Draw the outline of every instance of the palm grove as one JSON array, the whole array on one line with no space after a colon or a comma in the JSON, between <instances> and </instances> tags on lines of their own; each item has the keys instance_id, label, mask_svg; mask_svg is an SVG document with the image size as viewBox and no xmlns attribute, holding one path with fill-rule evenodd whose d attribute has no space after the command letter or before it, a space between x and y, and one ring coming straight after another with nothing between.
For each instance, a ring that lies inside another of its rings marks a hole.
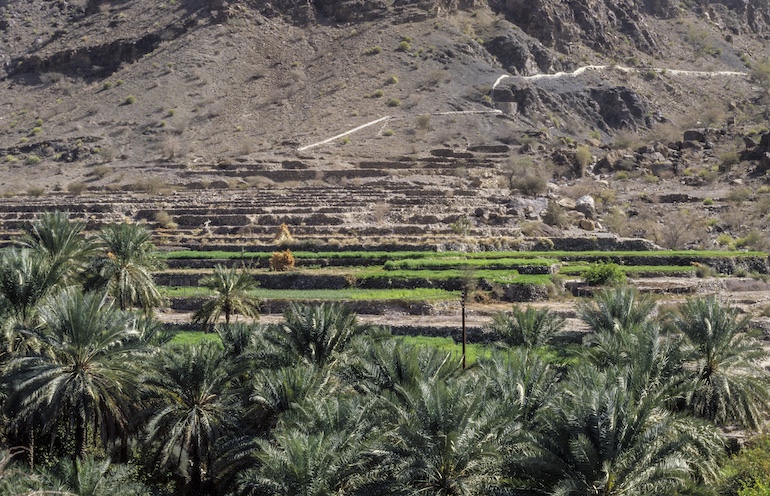
<instances>
[{"instance_id":1,"label":"palm grove","mask_svg":"<svg viewBox=\"0 0 770 496\"><path fill-rule=\"evenodd\" d=\"M247 292L255 284L244 271L219 267L204 283L216 293L193 317L216 330L223 344L169 345L169 335L151 314L162 299L152 280L152 271L160 266L146 229L134 224L109 225L90 238L84 235L84 224L58 212L45 214L26 228L16 247L5 249L0 257L0 301L2 305L0 494L226 495L652 495L767 494L770 469L750 457L765 460L770 442L761 437L730 460L724 431L754 432L763 428L768 418L768 375L757 363L765 355L749 331L747 319L714 298L694 299L666 310L627 286L610 289L579 305L579 314L594 330L579 344L558 344L564 321L546 310L516 309L496 315L488 329L499 339L474 366L462 371L458 357L432 348L408 346L384 329L359 324L355 315L339 305L291 305L278 325L230 323L234 313L256 316L256 302Z\"/></svg>"}]
</instances>

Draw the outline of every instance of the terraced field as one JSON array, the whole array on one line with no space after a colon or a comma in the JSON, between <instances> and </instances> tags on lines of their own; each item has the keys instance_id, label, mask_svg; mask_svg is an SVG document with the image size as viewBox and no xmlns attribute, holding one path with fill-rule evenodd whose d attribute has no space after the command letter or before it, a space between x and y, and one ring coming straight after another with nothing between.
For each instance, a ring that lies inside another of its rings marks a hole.
<instances>
[{"instance_id":1,"label":"terraced field","mask_svg":"<svg viewBox=\"0 0 770 496\"><path fill-rule=\"evenodd\" d=\"M596 262L615 262L641 291L656 293L672 299L685 295L726 292L729 286L737 287L740 280L753 289L761 286L770 269L767 254L759 252L685 251L592 251L478 252L474 253L422 251L295 251L295 270L280 272L270 270L268 261L273 251L176 250L162 252L169 268L155 275L169 301L167 318L180 322L210 294L198 282L218 265L239 266L250 272L261 286L253 293L262 300L264 321L272 320L291 302L341 301L359 313L364 320L393 326L396 333L453 336L459 332L462 292L467 291L468 326L474 340L483 340L483 327L493 313L519 303L547 305L571 321L574 330L581 327L575 318L575 296L590 296L592 289L582 282L582 275Z\"/></svg>"}]
</instances>

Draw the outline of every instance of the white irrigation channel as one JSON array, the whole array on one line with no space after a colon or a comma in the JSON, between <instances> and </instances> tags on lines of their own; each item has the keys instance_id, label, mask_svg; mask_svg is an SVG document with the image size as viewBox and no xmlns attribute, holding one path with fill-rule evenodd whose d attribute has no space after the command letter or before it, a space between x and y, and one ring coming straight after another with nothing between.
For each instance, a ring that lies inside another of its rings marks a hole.
<instances>
[{"instance_id":1,"label":"white irrigation channel","mask_svg":"<svg viewBox=\"0 0 770 496\"><path fill-rule=\"evenodd\" d=\"M730 71L698 71L656 68L637 68L612 65L587 65L579 68L572 72L559 72L551 74L539 74L528 76L512 75L506 74L499 76L493 85L490 93L493 95L496 88L503 80L510 78L525 80L555 79L566 77L576 77L589 70L602 71L612 69L627 73L633 72L640 73L648 73L653 71L659 74L680 75L700 77L726 76L733 77L747 77L749 73ZM422 115L439 116L449 115L492 114L502 114L502 110L478 110L438 112L418 114L388 115L366 123L321 141L300 147L296 151L303 151L320 146L350 135L375 124Z\"/></svg>"}]
</instances>

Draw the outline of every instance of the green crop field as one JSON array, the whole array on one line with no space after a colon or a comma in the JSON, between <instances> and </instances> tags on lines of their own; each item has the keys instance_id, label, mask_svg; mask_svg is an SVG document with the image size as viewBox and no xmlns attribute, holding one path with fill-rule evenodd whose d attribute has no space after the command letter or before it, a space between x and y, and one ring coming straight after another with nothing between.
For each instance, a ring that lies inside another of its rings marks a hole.
<instances>
[{"instance_id":1,"label":"green crop field","mask_svg":"<svg viewBox=\"0 0 770 496\"><path fill-rule=\"evenodd\" d=\"M553 259L535 258L505 258L483 259L451 258L446 258L406 259L394 261L389 261L384 264L385 270L417 270L460 269L475 269L479 268L492 270L507 269L516 269L517 267L528 266L546 267L558 264L558 260Z\"/></svg>"},{"instance_id":2,"label":"green crop field","mask_svg":"<svg viewBox=\"0 0 770 496\"><path fill-rule=\"evenodd\" d=\"M694 258L703 257L725 258L734 257L767 257L767 253L755 251L684 250L662 250L658 251L542 251L524 252L510 251L496 252L492 251L482 252L459 252L449 251L445 252L425 251L348 251L326 252L297 251L292 254L298 259L343 259L352 258L388 260L454 258L481 259L525 258L578 259L584 257L637 257L641 256L658 257L690 257ZM257 252L235 251L209 251L180 250L160 252L160 257L166 259L209 259L213 260L252 259L262 259L269 258L273 253L269 251ZM276 251L283 249L277 247Z\"/></svg>"},{"instance_id":3,"label":"green crop field","mask_svg":"<svg viewBox=\"0 0 770 496\"><path fill-rule=\"evenodd\" d=\"M629 276L634 277L669 276L682 275L689 275L693 274L697 271L697 267L693 266L628 266L620 265L619 268ZM581 276L589 268L589 264L574 265L562 266L559 273L567 276Z\"/></svg>"},{"instance_id":4,"label":"green crop field","mask_svg":"<svg viewBox=\"0 0 770 496\"><path fill-rule=\"evenodd\" d=\"M459 297L460 292L429 288L399 289L358 289L354 288L334 290L321 289L295 290L275 290L258 288L249 293L262 299L313 300L344 301L388 301L392 300L409 301L435 301L455 299ZM197 287L162 287L162 293L168 297L207 296L213 294L209 289Z\"/></svg>"}]
</instances>

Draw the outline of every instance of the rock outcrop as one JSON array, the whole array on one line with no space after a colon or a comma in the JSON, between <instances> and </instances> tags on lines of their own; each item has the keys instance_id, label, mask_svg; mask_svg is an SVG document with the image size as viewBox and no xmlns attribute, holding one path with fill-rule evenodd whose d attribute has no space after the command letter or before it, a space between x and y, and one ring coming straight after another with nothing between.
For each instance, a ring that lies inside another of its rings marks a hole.
<instances>
[{"instance_id":1,"label":"rock outcrop","mask_svg":"<svg viewBox=\"0 0 770 496\"><path fill-rule=\"evenodd\" d=\"M595 128L607 131L621 129L635 129L649 127L650 123L647 102L629 87L611 87L596 85L576 85L569 82L560 83L556 82L548 87L542 84L536 84L520 79L513 79L511 83L507 81L497 87L494 96L495 102L510 102L509 112L531 117L538 115L545 115L550 112L573 116L577 119L590 122Z\"/></svg>"},{"instance_id":2,"label":"rock outcrop","mask_svg":"<svg viewBox=\"0 0 770 496\"><path fill-rule=\"evenodd\" d=\"M547 46L554 47L563 52L569 52L571 43L582 42L598 50L603 50L616 44L622 35L632 39L636 46L645 51L652 52L657 46L656 38L645 22L645 13L654 12L658 15L669 15L673 12L670 0L661 0L644 2L640 5L635 0L580 0L572 2L556 2L545 0L509 0L491 2L496 9L504 14L507 19L521 27L525 32L536 38Z\"/></svg>"}]
</instances>

